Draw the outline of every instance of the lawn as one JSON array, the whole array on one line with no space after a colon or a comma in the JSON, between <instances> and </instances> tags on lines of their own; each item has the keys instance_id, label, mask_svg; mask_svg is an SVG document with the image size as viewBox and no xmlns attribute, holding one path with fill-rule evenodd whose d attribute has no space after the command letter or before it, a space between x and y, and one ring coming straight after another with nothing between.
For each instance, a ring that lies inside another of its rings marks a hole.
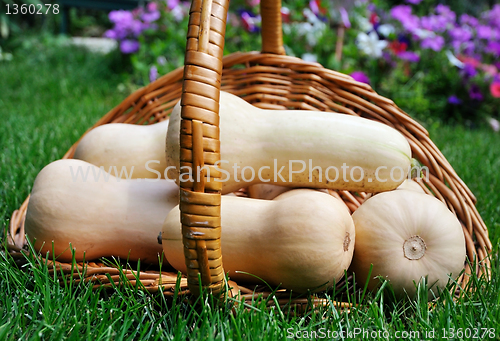
<instances>
[{"instance_id":1,"label":"lawn","mask_svg":"<svg viewBox=\"0 0 500 341\"><path fill-rule=\"evenodd\" d=\"M500 271L497 254L500 229L500 135L485 128L470 129L436 124L428 128L432 138L476 196L478 209L489 228L495 254L493 258L492 281L471 281L472 291L459 300L439 299L431 308L424 299L411 302L392 304L382 294L367 295L360 308L349 313L326 307L304 316L294 316L285 310L264 308L265 302L253 304L250 310L239 304L234 310L209 304L194 308L179 299L172 302L159 295L153 295L131 288L92 291L89 285L83 283L62 285L48 274L47 267L31 261L20 270L5 252L0 251L0 340L76 339L115 340L163 339L174 340L196 339L217 340L311 338L331 335L344 335L346 339L360 339L359 331L369 333L368 339L378 333L382 340L386 332L393 337L416 340L446 337L458 339L498 339L500 335ZM12 211L19 207L29 193L37 173L48 163L61 157L79 136L100 117L124 99L127 94L119 90L120 77L113 70L113 59L53 44L49 47L33 42L20 50L9 63L0 63L0 220L5 234Z\"/></svg>"}]
</instances>

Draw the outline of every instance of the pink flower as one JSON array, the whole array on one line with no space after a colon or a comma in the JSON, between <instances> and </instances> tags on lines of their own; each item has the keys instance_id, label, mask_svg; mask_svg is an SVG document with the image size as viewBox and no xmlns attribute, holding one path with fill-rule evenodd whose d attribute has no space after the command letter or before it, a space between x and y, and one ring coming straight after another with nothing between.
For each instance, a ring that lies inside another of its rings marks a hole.
<instances>
[{"instance_id":1,"label":"pink flower","mask_svg":"<svg viewBox=\"0 0 500 341\"><path fill-rule=\"evenodd\" d=\"M490 91L493 97L498 98L500 98L500 79L499 81L495 81L490 84Z\"/></svg>"},{"instance_id":2,"label":"pink flower","mask_svg":"<svg viewBox=\"0 0 500 341\"><path fill-rule=\"evenodd\" d=\"M498 71L497 67L495 65L487 64L481 64L480 68L487 74L493 77L494 77L497 75Z\"/></svg>"},{"instance_id":3,"label":"pink flower","mask_svg":"<svg viewBox=\"0 0 500 341\"><path fill-rule=\"evenodd\" d=\"M458 58L461 62L469 64L476 68L480 66L481 64L482 63L478 60L472 57L462 56L464 55L459 55Z\"/></svg>"}]
</instances>

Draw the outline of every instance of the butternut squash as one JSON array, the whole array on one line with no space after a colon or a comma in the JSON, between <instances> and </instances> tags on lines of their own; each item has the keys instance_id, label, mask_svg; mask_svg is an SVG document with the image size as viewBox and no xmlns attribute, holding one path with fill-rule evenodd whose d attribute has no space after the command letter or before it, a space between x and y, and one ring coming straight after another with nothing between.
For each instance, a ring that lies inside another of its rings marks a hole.
<instances>
[{"instance_id":1,"label":"butternut squash","mask_svg":"<svg viewBox=\"0 0 500 341\"><path fill-rule=\"evenodd\" d=\"M232 280L256 282L256 278L239 272L243 271L259 277L274 286L280 285L285 288L300 292L311 290L323 290L342 278L351 261L354 246L355 234L353 221L344 204L339 200L327 194L307 189L298 189L286 192L272 200L263 200L237 197L223 196L221 206L221 247L224 270ZM182 239L179 207L177 206L166 217L162 231L164 254L170 264L179 271L186 272Z\"/></svg>"},{"instance_id":2,"label":"butternut squash","mask_svg":"<svg viewBox=\"0 0 500 341\"><path fill-rule=\"evenodd\" d=\"M84 161L68 159L55 161L43 168L36 178L30 197L26 215L25 230L28 237L34 243L34 247L43 253L50 252L60 261L71 261L72 257L70 246L74 249L76 261L95 259L106 256L114 256L124 259L139 260L150 263L157 263L163 247L157 243L157 236L168 213L178 202L178 186L171 180L147 180L136 179L128 180L117 178Z\"/></svg>"},{"instance_id":3,"label":"butternut squash","mask_svg":"<svg viewBox=\"0 0 500 341\"><path fill-rule=\"evenodd\" d=\"M411 149L405 137L395 129L381 123L358 117L328 112L291 110L266 110L255 107L238 97L221 91L220 100L220 144L221 162L211 169L212 173L221 171L222 193L228 193L258 183L272 183L292 187L326 188L370 192L379 192L395 189L406 178L411 162ZM171 115L166 144L166 152L169 177L177 182L183 181L190 182L197 177L199 170L180 169L180 104L176 105ZM220 188L220 183L208 180L206 186L215 189ZM191 162L190 153L183 153L183 161ZM213 145L208 137L205 146ZM208 160L211 155L207 148L206 155ZM183 178L178 177L183 170Z\"/></svg>"},{"instance_id":4,"label":"butternut squash","mask_svg":"<svg viewBox=\"0 0 500 341\"><path fill-rule=\"evenodd\" d=\"M428 296L431 300L438 292L437 288L444 288L450 277L454 279L463 271L466 254L465 239L461 224L455 215L439 200L429 195L412 190L402 189L378 194L365 201L352 215L356 230L356 247L351 267L359 284L368 282L368 289L375 289L380 283L377 276L387 279L398 297L414 297L416 292L415 284L427 276L427 282L433 292ZM373 268L370 279L367 278L372 263Z\"/></svg>"},{"instance_id":5,"label":"butternut squash","mask_svg":"<svg viewBox=\"0 0 500 341\"><path fill-rule=\"evenodd\" d=\"M420 193L425 194L425 192L419 184L413 180L407 179L401 184L401 185L396 188L399 190L410 190L415 191ZM419 180L422 181L424 180Z\"/></svg>"},{"instance_id":6,"label":"butternut squash","mask_svg":"<svg viewBox=\"0 0 500 341\"><path fill-rule=\"evenodd\" d=\"M73 158L82 160L103 168L108 172L118 177L130 179L139 178L152 178L156 179L165 178L166 161L165 156L164 143L168 126L168 119L158 123L149 125L138 125L119 123L113 123L99 126L86 133L79 143L75 151Z\"/></svg>"},{"instance_id":7,"label":"butternut squash","mask_svg":"<svg viewBox=\"0 0 500 341\"><path fill-rule=\"evenodd\" d=\"M271 200L275 198L279 195L283 193L293 189L293 188L283 186L268 184L255 184L248 187L247 190L248 197L256 199L260 199Z\"/></svg>"}]
</instances>

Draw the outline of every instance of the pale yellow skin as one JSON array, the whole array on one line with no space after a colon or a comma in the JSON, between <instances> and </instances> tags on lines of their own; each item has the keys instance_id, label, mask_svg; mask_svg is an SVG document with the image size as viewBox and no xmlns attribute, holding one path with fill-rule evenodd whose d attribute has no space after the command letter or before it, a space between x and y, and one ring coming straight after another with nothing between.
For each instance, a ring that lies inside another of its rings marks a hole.
<instances>
[{"instance_id":1,"label":"pale yellow skin","mask_svg":"<svg viewBox=\"0 0 500 341\"><path fill-rule=\"evenodd\" d=\"M419 184L418 184L413 180L406 179L402 184L397 187L398 190L410 190L415 191L419 193L425 194L425 192ZM419 180L422 181L424 180Z\"/></svg>"},{"instance_id":2,"label":"pale yellow skin","mask_svg":"<svg viewBox=\"0 0 500 341\"><path fill-rule=\"evenodd\" d=\"M247 187L247 193L249 198L258 199L271 200L275 198L283 193L290 191L294 189L293 187L287 187L278 185L268 184L255 184ZM328 189L316 189L318 190L328 194Z\"/></svg>"},{"instance_id":3,"label":"pale yellow skin","mask_svg":"<svg viewBox=\"0 0 500 341\"><path fill-rule=\"evenodd\" d=\"M221 246L224 271L232 280L262 283L253 277L236 272L241 271L258 276L274 286L279 286L299 292L324 289L342 278L351 261L354 248L355 233L353 221L344 204L330 195L312 190L300 189L287 192L272 200L263 200L223 196L221 206ZM162 234L165 257L174 268L185 273L186 269L181 235L180 212L177 206L168 215L163 226ZM346 243L346 232L350 239Z\"/></svg>"},{"instance_id":4,"label":"pale yellow skin","mask_svg":"<svg viewBox=\"0 0 500 341\"><path fill-rule=\"evenodd\" d=\"M342 189L356 191L379 192L395 189L405 178L409 168L411 159L411 149L405 137L395 129L381 123L348 115L317 111L293 110L266 110L255 107L238 97L221 91L219 116L220 122L221 159L229 162L220 163L219 168L227 173L222 173L223 184L222 193L228 193L259 182L258 171L262 168L261 177L263 182L295 187ZM176 167L169 170L169 178L179 181L179 157L180 107L178 103L171 114L166 144L167 165ZM251 183L243 180L251 178L252 172L247 168L242 177L242 169L247 166L254 169L255 179ZM305 170L300 162L291 163L293 173L291 179L289 172L290 160L305 161ZM401 167L403 174L398 170L393 171L397 181L391 181L390 171L395 167ZM329 182L325 175L327 167L335 166L339 173L336 181L336 172L332 167L329 171ZM375 175L376 169L381 166L386 167L378 172L378 178L387 182L377 182ZM234 163L241 167L237 170L237 177L234 176ZM322 170L321 182L319 178L319 170L312 169L319 166ZM345 174L345 182L342 166L347 167ZM277 174L281 169L282 180ZM362 178L360 169L355 167L360 167L364 173ZM191 174L196 177L196 169ZM350 172L354 169L352 179Z\"/></svg>"},{"instance_id":5,"label":"pale yellow skin","mask_svg":"<svg viewBox=\"0 0 500 341\"><path fill-rule=\"evenodd\" d=\"M93 164L99 166L103 166L108 173L111 168L111 173L122 178L150 178L155 179L164 178L166 166L164 143L168 126L168 119L158 123L149 125L138 125L119 123L113 123L100 126L93 129L83 136L77 147L73 157ZM128 175L121 171L124 166Z\"/></svg>"},{"instance_id":6,"label":"pale yellow skin","mask_svg":"<svg viewBox=\"0 0 500 341\"><path fill-rule=\"evenodd\" d=\"M105 256L112 256L151 263L157 263L163 247L157 243L157 237L167 214L178 202L178 186L171 180L128 180L116 178L110 175L106 183L102 173L98 180L93 176L93 169L98 175L98 168L82 160L57 160L48 165L38 174L33 187L28 206L25 227L28 238L35 241L34 248L44 253L49 252L52 259L52 247L54 242L54 253L58 261L71 261L70 242L75 251L75 257L77 261L94 259ZM81 175L76 178L71 173L76 174L80 166L84 173L89 169L88 179L84 182Z\"/></svg>"},{"instance_id":7,"label":"pale yellow skin","mask_svg":"<svg viewBox=\"0 0 500 341\"><path fill-rule=\"evenodd\" d=\"M466 255L465 239L461 225L455 215L439 200L429 195L410 190L397 190L375 195L362 204L352 215L356 230L356 247L351 267L356 275L357 282L362 286L366 282L370 266L373 262L373 269L368 289L374 289L381 283L377 276L388 279L398 297L414 297L416 292L414 281L418 283L422 277L428 276L427 282L433 293L429 293L429 300L439 293L437 288L445 288L451 273L451 278L456 278L463 269ZM405 241L413 236L418 236L425 242L426 248L425 252L420 259L408 259L404 254L403 245Z\"/></svg>"},{"instance_id":8,"label":"pale yellow skin","mask_svg":"<svg viewBox=\"0 0 500 341\"><path fill-rule=\"evenodd\" d=\"M288 187L270 184L255 184L248 187L247 190L248 195L250 198L259 199L271 200L275 198L279 195L293 189Z\"/></svg>"}]
</instances>

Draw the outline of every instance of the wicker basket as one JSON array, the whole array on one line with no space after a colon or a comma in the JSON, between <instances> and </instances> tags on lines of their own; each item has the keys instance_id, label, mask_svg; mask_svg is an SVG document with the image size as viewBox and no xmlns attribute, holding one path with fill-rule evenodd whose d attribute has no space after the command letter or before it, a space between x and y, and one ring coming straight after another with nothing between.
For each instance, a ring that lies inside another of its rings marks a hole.
<instances>
[{"instance_id":1,"label":"wicker basket","mask_svg":"<svg viewBox=\"0 0 500 341\"><path fill-rule=\"evenodd\" d=\"M182 118L181 133L192 142L185 146L183 164L190 164L195 167L210 163L203 157L209 154L211 163L220 158L219 149L204 150L203 139L219 139L218 116L219 89L239 96L257 107L268 109L312 109L360 116L382 122L400 131L409 141L414 157L429 169L429 180L421 186L429 195L433 195L446 204L462 223L469 260L477 260L475 272L480 276L490 266L488 256L492 248L487 228L475 207L476 199L429 137L427 131L388 99L378 95L368 85L354 81L351 77L325 68L319 64L284 55L281 31L281 4L279 0L261 0L262 30L262 52L234 53L223 58L224 37L229 0L193 0L191 7L184 68L177 69L132 94L98 121L94 127L109 123L151 124L166 119L180 98L182 102ZM143 289L152 292L162 291L165 295L174 295L176 284L180 284L180 294L198 293L200 280L204 288L214 293L221 291L225 286L220 245L220 192L207 189L202 182L181 185L181 207L189 207L189 215L182 211L183 233L188 274L179 279L175 272L150 271L137 273L132 269L123 269L124 274L133 284L140 282ZM94 283L96 287L122 283L123 277L117 268L98 263L77 264L80 273L74 274L71 264L55 263L55 268L69 276L75 276ZM9 250L14 257L22 258L21 251L26 244L24 232L24 220L29 197L21 207L13 213L8 240ZM352 212L363 202L368 194L343 191L328 191L333 195L342 199ZM269 289L261 286L249 290L232 282L233 292L239 289L243 296L270 295ZM472 271L466 263L464 273L458 281L463 287ZM283 290L276 292L283 297L279 304L290 302L290 294ZM292 299L292 304L303 305L308 303L306 298ZM216 212L215 216L204 216L208 204ZM63 158L71 158L78 142L70 148ZM313 298L312 304L323 304L322 300ZM207 253L218 256L208 258ZM349 305L338 302L341 307Z\"/></svg>"}]
</instances>

